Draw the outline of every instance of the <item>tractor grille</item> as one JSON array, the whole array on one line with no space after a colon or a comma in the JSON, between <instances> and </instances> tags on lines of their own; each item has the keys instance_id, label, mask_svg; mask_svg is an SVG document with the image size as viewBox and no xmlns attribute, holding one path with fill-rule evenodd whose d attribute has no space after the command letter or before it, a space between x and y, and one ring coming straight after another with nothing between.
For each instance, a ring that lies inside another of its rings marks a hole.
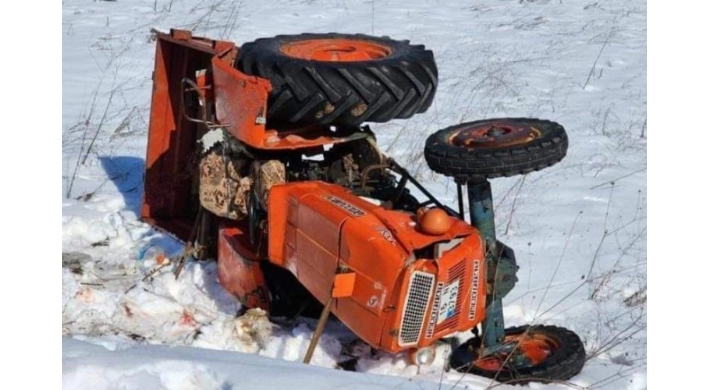
<instances>
[{"instance_id":1,"label":"tractor grille","mask_svg":"<svg viewBox=\"0 0 710 390\"><path fill-rule=\"evenodd\" d=\"M404 313L403 313L399 336L399 344L403 346L417 343L423 324L428 304L432 293L435 277L431 274L415 271L410 278L410 282L405 301Z\"/></svg>"}]
</instances>

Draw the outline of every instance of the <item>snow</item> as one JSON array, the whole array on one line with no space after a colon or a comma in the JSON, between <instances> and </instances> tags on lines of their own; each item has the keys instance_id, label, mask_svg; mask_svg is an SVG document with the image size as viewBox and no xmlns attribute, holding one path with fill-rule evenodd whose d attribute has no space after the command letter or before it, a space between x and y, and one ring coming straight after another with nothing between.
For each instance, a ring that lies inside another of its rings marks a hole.
<instances>
[{"instance_id":1,"label":"snow","mask_svg":"<svg viewBox=\"0 0 710 390\"><path fill-rule=\"evenodd\" d=\"M63 342L64 388L85 388L90 384L92 388L153 389L272 389L295 388L296 384L307 385L309 389L390 389L394 388L424 390L439 388L438 384L421 382L393 376L368 375L313 366L304 369L302 364L258 356L195 348L143 345L127 347L110 343L101 346L76 339L64 338Z\"/></svg>"},{"instance_id":2,"label":"snow","mask_svg":"<svg viewBox=\"0 0 710 390\"><path fill-rule=\"evenodd\" d=\"M273 324L269 333L257 315L252 324L235 318L239 303L217 284L215 263L189 263L176 281L169 265L142 281L157 265L154 258L139 259L138 254L148 246L160 246L172 260L182 249L180 242L138 220L141 194L155 44L149 29L188 28L200 35L243 43L263 36L330 31L384 35L424 44L435 52L440 81L433 107L412 119L372 125L382 149L412 171L441 201L455 207L455 186L451 180L429 172L422 157L423 142L432 131L462 122L493 117L529 116L555 120L566 127L571 142L566 159L545 171L492 181L498 238L516 250L519 283L503 303L507 326L544 322L569 328L580 335L591 358L571 384L589 388L646 389L646 336L647 200L646 3L641 0L604 1L482 0L467 4L458 1L404 0L346 2L341 0L266 0L255 2L232 0L138 0L96 1L64 0L62 4L62 185L62 366L64 388L290 388L298 386L317 388L433 388L441 382L447 387L487 388L490 380L443 370L447 347L438 347L437 359L431 367L408 367L405 357L379 353L372 356L341 323L330 321L310 366L300 364L315 325L310 319ZM358 355L357 374L334 369L335 365L351 356ZM531 384L533 388L567 388L562 384Z\"/></svg>"}]
</instances>

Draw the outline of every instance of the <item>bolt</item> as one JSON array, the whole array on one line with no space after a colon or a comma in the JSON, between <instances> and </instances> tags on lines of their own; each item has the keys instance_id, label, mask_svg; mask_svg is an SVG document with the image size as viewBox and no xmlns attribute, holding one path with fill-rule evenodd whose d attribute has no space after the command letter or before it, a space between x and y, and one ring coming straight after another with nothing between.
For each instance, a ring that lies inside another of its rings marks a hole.
<instances>
[{"instance_id":1,"label":"bolt","mask_svg":"<svg viewBox=\"0 0 710 390\"><path fill-rule=\"evenodd\" d=\"M487 133L489 135L493 137L497 137L502 135L504 134L504 130L496 126L492 126Z\"/></svg>"}]
</instances>

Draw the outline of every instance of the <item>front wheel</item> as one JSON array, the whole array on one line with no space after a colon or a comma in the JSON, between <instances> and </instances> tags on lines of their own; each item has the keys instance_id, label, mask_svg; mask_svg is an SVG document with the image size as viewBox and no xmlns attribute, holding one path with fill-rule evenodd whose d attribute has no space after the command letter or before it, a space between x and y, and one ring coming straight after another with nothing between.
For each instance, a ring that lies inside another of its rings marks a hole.
<instances>
[{"instance_id":1,"label":"front wheel","mask_svg":"<svg viewBox=\"0 0 710 390\"><path fill-rule=\"evenodd\" d=\"M427 163L431 170L449 176L478 177L491 178L524 174L551 166L565 157L568 144L568 139L564 128L556 122L527 118L499 118L463 123L443 129L429 136L426 141L424 154Z\"/></svg>"},{"instance_id":2,"label":"front wheel","mask_svg":"<svg viewBox=\"0 0 710 390\"><path fill-rule=\"evenodd\" d=\"M586 358L586 354L581 339L574 332L557 326L536 325L510 328L505 330L505 337L502 348L497 352L486 356L480 357L481 345L480 338L473 338L456 348L451 355L450 366L458 371L491 378L500 382L507 382L515 384L524 384L532 381L545 382L570 379L581 371Z\"/></svg>"}]
</instances>

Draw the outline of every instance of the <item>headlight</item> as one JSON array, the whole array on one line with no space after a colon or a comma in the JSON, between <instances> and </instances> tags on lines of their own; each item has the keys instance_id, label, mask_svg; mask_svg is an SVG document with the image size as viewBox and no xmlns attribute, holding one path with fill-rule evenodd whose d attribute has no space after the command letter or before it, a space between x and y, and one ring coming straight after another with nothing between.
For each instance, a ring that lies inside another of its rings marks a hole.
<instances>
[{"instance_id":1,"label":"headlight","mask_svg":"<svg viewBox=\"0 0 710 390\"><path fill-rule=\"evenodd\" d=\"M422 348L418 349L411 352L409 357L412 364L419 365L428 365L432 364L436 356L435 348L432 346Z\"/></svg>"}]
</instances>

